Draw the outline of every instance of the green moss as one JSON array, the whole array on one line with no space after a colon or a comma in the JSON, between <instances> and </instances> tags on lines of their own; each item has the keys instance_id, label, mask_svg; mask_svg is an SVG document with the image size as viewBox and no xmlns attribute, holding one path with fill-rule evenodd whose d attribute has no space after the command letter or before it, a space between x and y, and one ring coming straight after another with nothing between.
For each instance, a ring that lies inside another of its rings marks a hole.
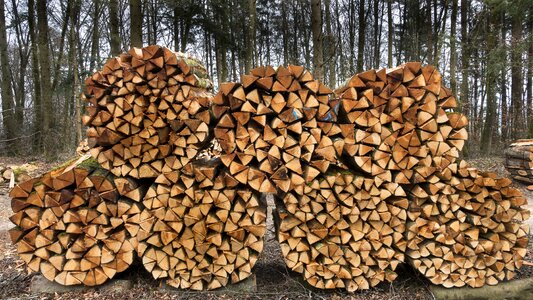
<instances>
[{"instance_id":1,"label":"green moss","mask_svg":"<svg viewBox=\"0 0 533 300\"><path fill-rule=\"evenodd\" d=\"M89 157L83 161L76 167L81 168L88 170L93 170L101 168L97 160L92 157ZM76 158L71 159L64 163L58 166L53 168L51 171L53 171L68 167L70 165L79 159L79 157L74 157Z\"/></svg>"}]
</instances>

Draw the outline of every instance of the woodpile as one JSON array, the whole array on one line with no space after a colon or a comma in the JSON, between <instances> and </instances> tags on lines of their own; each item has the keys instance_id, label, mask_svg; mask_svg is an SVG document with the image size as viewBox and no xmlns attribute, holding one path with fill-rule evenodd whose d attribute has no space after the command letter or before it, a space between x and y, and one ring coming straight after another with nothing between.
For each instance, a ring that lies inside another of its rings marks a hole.
<instances>
[{"instance_id":1,"label":"woodpile","mask_svg":"<svg viewBox=\"0 0 533 300\"><path fill-rule=\"evenodd\" d=\"M359 175L348 170L337 170L320 175L307 184L302 184L284 195L278 208L278 238L286 264L292 270L303 274L303 278L312 286L323 289L344 288L349 291L370 288L386 280L391 281L396 278L395 268L403 262L406 243L404 236L408 202L404 190L396 183L380 183L372 178Z\"/></svg>"},{"instance_id":2,"label":"woodpile","mask_svg":"<svg viewBox=\"0 0 533 300\"><path fill-rule=\"evenodd\" d=\"M132 264L136 245L135 231L139 226L134 217L141 211L142 206L139 202L143 196L143 188L133 181L122 178L116 178L106 170L101 168L93 159L85 156L58 169L48 172L42 176L17 185L10 193L13 214L9 219L17 226L9 231L12 241L17 244L17 252L26 265L29 272L40 272L45 278L63 285L72 285L81 284L89 286L99 285L125 270Z\"/></svg>"},{"instance_id":3,"label":"woodpile","mask_svg":"<svg viewBox=\"0 0 533 300\"><path fill-rule=\"evenodd\" d=\"M512 178L530 185L533 185L533 139L528 140L519 140L508 147L505 151L505 165ZM533 189L533 186L530 187Z\"/></svg>"},{"instance_id":4,"label":"woodpile","mask_svg":"<svg viewBox=\"0 0 533 300\"><path fill-rule=\"evenodd\" d=\"M333 92L301 66L260 67L241 77L241 83L222 83L215 97L205 68L192 57L157 46L150 46L110 59L102 69L87 79L83 98L89 103L83 121L87 128L87 147L94 160L82 158L17 186L11 193L16 228L9 232L29 270L43 273L46 278L64 284L98 285L127 268L137 255L153 278L166 280L168 285L183 289L204 290L219 288L248 278L263 248L266 229L266 194L273 194L276 200L275 221L278 239L286 265L312 286L324 289L342 288L351 291L366 289L396 278L395 268L406 261L434 283L447 287L467 285L477 287L512 278L525 257L529 227L520 223L530 215L522 206L527 202L519 191L509 186L512 181L474 170L458 158L467 137L467 118L451 111L458 105L450 90L443 86L437 69L412 62L393 69L372 70L355 75L343 87Z\"/></svg>"},{"instance_id":5,"label":"woodpile","mask_svg":"<svg viewBox=\"0 0 533 300\"><path fill-rule=\"evenodd\" d=\"M152 274L155 279L166 278L169 285L179 288L198 290L213 289L243 280L252 274L252 270L263 248L266 225L266 206L257 192L238 182L227 170L218 159L208 161L204 160L187 165L179 172L160 175L148 191L142 202L145 208L140 215L140 229L138 233L139 246L138 252L146 269Z\"/></svg>"},{"instance_id":6,"label":"woodpile","mask_svg":"<svg viewBox=\"0 0 533 300\"><path fill-rule=\"evenodd\" d=\"M419 63L409 63L393 69L370 70L353 76L344 87L337 90L339 102L331 102L338 107L337 123L353 125L353 131L340 131L349 134L338 137L345 140L344 152L347 164L358 170L386 181L404 184L425 182L434 172L445 168L457 159L467 137L466 126L468 122L463 114L449 112L458 105L451 91L442 85L440 73L432 66L423 66Z\"/></svg>"},{"instance_id":7,"label":"woodpile","mask_svg":"<svg viewBox=\"0 0 533 300\"><path fill-rule=\"evenodd\" d=\"M329 116L331 109L328 104L332 91L314 78L309 71L300 66L289 66L285 68L281 66L276 69L270 66L257 68L251 71L251 74L242 76L242 83L223 83L220 87L220 91L213 99L213 113L218 122L215 127L214 134L222 149L221 161L229 168L230 174L241 183L247 184L257 191L273 193L278 189L287 192L295 185L311 181L318 175L327 171L330 164L336 162L336 151L340 151L342 147L335 148L333 141L324 135L319 122Z\"/></svg>"},{"instance_id":8,"label":"woodpile","mask_svg":"<svg viewBox=\"0 0 533 300\"><path fill-rule=\"evenodd\" d=\"M212 96L208 91L212 86L205 69L199 62L183 54L158 46L149 46L141 49L135 47L127 53L107 61L102 70L95 73L86 80L84 98L88 103L83 122L88 127L87 134L91 153L103 167L117 176L129 176L135 178L153 178L162 173L178 170L194 158L209 140L211 119L209 108Z\"/></svg>"},{"instance_id":9,"label":"woodpile","mask_svg":"<svg viewBox=\"0 0 533 300\"><path fill-rule=\"evenodd\" d=\"M529 225L521 222L529 218L529 211L521 207L527 204L527 200L518 189L510 187L511 179L499 178L493 173L483 173L473 168L469 168L466 162L460 161L437 173L425 184L412 185L408 193L410 201L406 234L408 242L406 256L406 260L433 283L449 287L494 285L503 280L513 279L516 270L520 268L527 251L529 229Z\"/></svg>"}]
</instances>

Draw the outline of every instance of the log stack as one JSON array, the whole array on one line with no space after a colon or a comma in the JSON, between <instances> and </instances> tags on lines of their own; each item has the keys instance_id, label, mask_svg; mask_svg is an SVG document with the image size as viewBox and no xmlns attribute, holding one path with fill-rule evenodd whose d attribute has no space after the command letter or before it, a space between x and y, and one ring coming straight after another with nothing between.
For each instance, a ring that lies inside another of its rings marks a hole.
<instances>
[{"instance_id":1,"label":"log stack","mask_svg":"<svg viewBox=\"0 0 533 300\"><path fill-rule=\"evenodd\" d=\"M337 112L337 123L343 126L354 126L351 130L343 130L338 133L349 133L338 137L346 140L344 151L346 163L358 170L386 181L404 184L425 182L434 172L445 168L457 159L468 135L466 129L468 121L464 115L450 112L456 105L456 100L451 91L442 85L440 73L432 66L423 66L419 63L408 63L393 69L370 70L353 76L344 87L336 90L339 100L331 102Z\"/></svg>"},{"instance_id":2,"label":"log stack","mask_svg":"<svg viewBox=\"0 0 533 300\"><path fill-rule=\"evenodd\" d=\"M215 127L215 136L222 149L221 161L229 168L230 174L241 183L247 184L257 191L273 193L278 189L286 193L295 185L313 180L318 174L326 172L331 163L336 163L336 150L332 140L325 136L318 123L330 115L331 108L328 104L332 91L317 80L303 67L290 65L286 67L281 66L276 69L270 66L255 68L250 74L241 76L242 83L221 83L220 91L213 99L213 113L218 122Z\"/></svg>"},{"instance_id":3,"label":"log stack","mask_svg":"<svg viewBox=\"0 0 533 300\"><path fill-rule=\"evenodd\" d=\"M29 272L40 272L45 278L63 285L74 285L81 284L89 286L99 285L114 277L116 273L126 270L133 261L137 242L135 238L139 225L135 217L143 209L139 201L143 198L144 190L133 181L115 177L108 171L100 167L94 159L85 156L64 166L16 186L11 192L13 214L9 219L17 226L9 231L13 243L17 244L17 252L26 265Z\"/></svg>"},{"instance_id":4,"label":"log stack","mask_svg":"<svg viewBox=\"0 0 533 300\"><path fill-rule=\"evenodd\" d=\"M527 251L529 226L521 222L529 218L529 211L521 207L527 204L527 200L518 189L510 187L511 179L499 178L493 173L483 173L469 167L466 162L461 161L450 165L430 178L427 183L412 185L408 193L410 202L406 235L408 241L406 259L412 266L426 276L432 283L450 287L494 285L503 280L513 279L516 270L520 268Z\"/></svg>"},{"instance_id":5,"label":"log stack","mask_svg":"<svg viewBox=\"0 0 533 300\"><path fill-rule=\"evenodd\" d=\"M129 176L135 178L154 178L163 173L179 169L197 156L198 152L209 142L211 116L209 110L212 95L208 92L212 86L205 69L199 62L183 54L158 46L149 46L141 49L134 48L128 52L107 61L102 70L95 73L85 81L85 92L82 96L88 104L83 122L88 127L87 134L91 153L98 161L102 167L109 170L117 176Z\"/></svg>"},{"instance_id":6,"label":"log stack","mask_svg":"<svg viewBox=\"0 0 533 300\"><path fill-rule=\"evenodd\" d=\"M289 269L302 274L304 279L314 287L325 289L342 288L351 291L370 288L385 280L391 281L396 278L395 270L397 265L404 261L404 253L406 245L404 234L408 203L404 190L396 183L380 183L372 178L363 176L347 170L332 170L325 174L321 174L308 184L302 184L285 194L278 205L277 230L282 253Z\"/></svg>"},{"instance_id":7,"label":"log stack","mask_svg":"<svg viewBox=\"0 0 533 300\"><path fill-rule=\"evenodd\" d=\"M533 189L533 138L528 140L519 140L509 146L505 151L505 165L511 176L515 180L523 182L530 185L530 189Z\"/></svg>"},{"instance_id":8,"label":"log stack","mask_svg":"<svg viewBox=\"0 0 533 300\"><path fill-rule=\"evenodd\" d=\"M253 268L263 247L266 230L266 206L257 192L240 183L228 171L219 159L197 161L184 167L181 171L160 175L148 191L142 202L145 208L140 215L140 229L138 235L139 244L138 252L146 269L152 274L155 279L166 278L168 284L177 288L198 290L213 289L240 281L250 276Z\"/></svg>"},{"instance_id":9,"label":"log stack","mask_svg":"<svg viewBox=\"0 0 533 300\"><path fill-rule=\"evenodd\" d=\"M84 157L18 186L11 193L16 228L9 232L29 270L41 272L47 278L63 284L98 285L129 267L136 253L152 276L178 288L198 290L213 289L248 278L262 250L266 228L265 192L276 196L275 222L285 264L313 286L326 289L342 288L352 292L396 279L396 265L406 261L436 284L448 287L466 285L477 287L512 278L515 270L521 266L526 251L528 228L520 223L530 215L523 207L527 200L505 179L479 172L457 159L467 137L467 118L453 111L457 102L435 68L411 62L394 69L373 70L354 75L345 86L333 92L300 66L256 68L241 77L241 83L223 83L215 97L210 94L211 85L204 67L192 58L155 45L141 49L136 48L109 61L86 81L85 100L89 103L83 121L88 127L88 146L95 161Z\"/></svg>"}]
</instances>

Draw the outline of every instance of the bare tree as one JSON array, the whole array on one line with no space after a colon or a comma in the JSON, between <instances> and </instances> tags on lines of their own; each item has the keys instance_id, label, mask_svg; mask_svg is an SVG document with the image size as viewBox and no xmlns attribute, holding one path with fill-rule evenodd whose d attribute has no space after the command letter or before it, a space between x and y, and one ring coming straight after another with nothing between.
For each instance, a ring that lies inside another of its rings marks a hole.
<instances>
[{"instance_id":1,"label":"bare tree","mask_svg":"<svg viewBox=\"0 0 533 300\"><path fill-rule=\"evenodd\" d=\"M2 103L2 119L5 132L5 138L8 140L12 140L16 135L14 115L13 93L12 89L11 80L10 63L8 57L8 47L6 35L5 8L4 0L0 0L0 58L2 77L1 91Z\"/></svg>"},{"instance_id":2,"label":"bare tree","mask_svg":"<svg viewBox=\"0 0 533 300\"><path fill-rule=\"evenodd\" d=\"M323 39L322 31L321 8L321 0L311 0L311 24L313 40L313 58L314 74L317 79L322 81L324 76L323 67L323 47L322 43Z\"/></svg>"},{"instance_id":3,"label":"bare tree","mask_svg":"<svg viewBox=\"0 0 533 300\"><path fill-rule=\"evenodd\" d=\"M130 14L130 47L142 47L143 44L142 39L142 21L143 17L141 7L141 0L129 0Z\"/></svg>"},{"instance_id":4,"label":"bare tree","mask_svg":"<svg viewBox=\"0 0 533 300\"><path fill-rule=\"evenodd\" d=\"M51 157L54 151L49 138L53 138L51 132L54 127L54 121L52 101L52 88L50 75L49 52L48 43L49 39L48 34L48 25L47 0L37 0L37 20L39 32L38 40L40 71L40 80L42 91L43 126L42 127L42 136L47 138L47 142L43 144L43 148L45 157Z\"/></svg>"}]
</instances>

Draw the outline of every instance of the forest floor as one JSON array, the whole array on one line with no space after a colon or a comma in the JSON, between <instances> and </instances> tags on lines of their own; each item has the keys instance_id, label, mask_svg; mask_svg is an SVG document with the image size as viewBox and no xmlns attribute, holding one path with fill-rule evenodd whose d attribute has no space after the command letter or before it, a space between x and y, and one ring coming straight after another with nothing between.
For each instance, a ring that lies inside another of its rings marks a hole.
<instances>
[{"instance_id":1,"label":"forest floor","mask_svg":"<svg viewBox=\"0 0 533 300\"><path fill-rule=\"evenodd\" d=\"M170 291L151 279L150 274L143 269L142 265L138 264L132 267L117 277L129 280L133 283L133 287L124 291L100 291L93 289L83 291L49 294L32 293L30 289L31 280L36 274L26 274L24 263L17 257L15 248L11 243L7 230L12 227L8 217L12 214L8 192L8 188L5 184L0 187L0 299L85 299L89 298L108 299L258 299L435 299L430 289L430 283L410 267L406 265L399 266L397 271L398 277L393 283L383 283L372 289L351 294L339 290L329 291L316 290L299 280L299 274L295 274L286 268L282 257L280 248L275 239L271 212L274 207L273 201L269 201L269 216L265 247L254 269L256 276L256 292L234 293L226 295L219 293ZM506 175L502 157L491 157L482 159L468 160L475 166L482 170L495 172L502 176ZM513 185L521 189L529 200L529 207L533 212L533 192L526 190L524 185L515 182ZM533 277L533 267L525 266L518 271L518 278ZM20 159L9 159L0 157L0 163L7 164L22 164L30 161ZM39 168L31 176L37 175L49 169L50 164L33 161ZM533 243L530 242L526 260L533 261ZM529 219L530 225L533 227L533 220Z\"/></svg>"}]
</instances>

